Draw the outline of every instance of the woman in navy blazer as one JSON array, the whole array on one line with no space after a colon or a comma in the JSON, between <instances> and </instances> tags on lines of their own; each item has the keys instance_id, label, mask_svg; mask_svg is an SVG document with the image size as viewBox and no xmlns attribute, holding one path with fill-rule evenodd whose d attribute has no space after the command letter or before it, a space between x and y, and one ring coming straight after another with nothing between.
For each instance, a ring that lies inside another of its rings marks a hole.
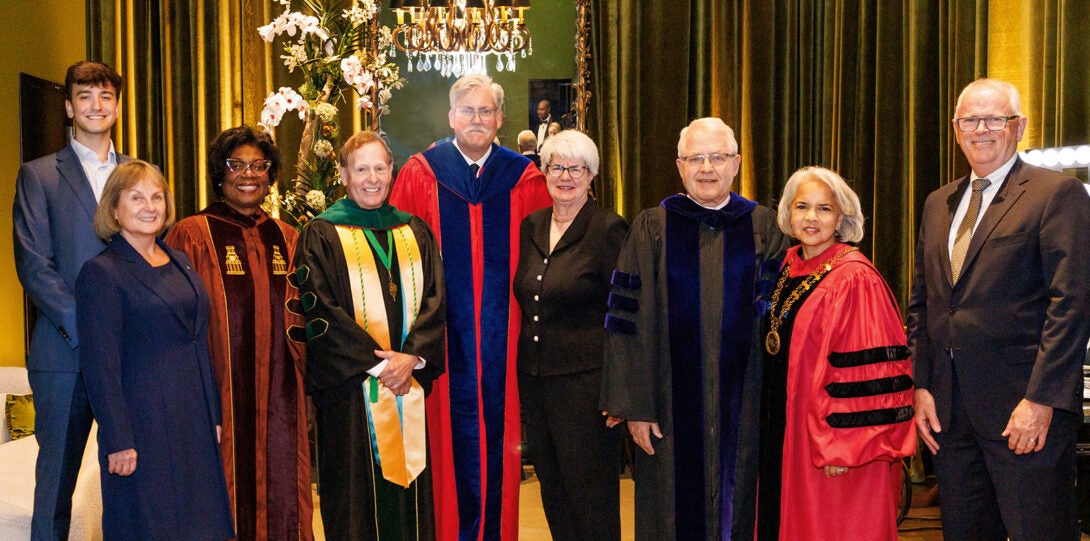
<instances>
[{"instance_id":1,"label":"woman in navy blazer","mask_svg":"<svg viewBox=\"0 0 1090 541\"><path fill-rule=\"evenodd\" d=\"M144 161L133 161L118 166L107 181L94 221L96 234L109 242L107 249L84 265L76 282L77 326L84 337L80 350L80 365L94 415L100 425L98 434L103 500L103 532L105 539L138 539L223 540L235 537L218 444L221 411L218 392L207 347L208 296L186 257L156 239L173 221L174 209L167 183L157 169Z\"/></svg>"}]
</instances>

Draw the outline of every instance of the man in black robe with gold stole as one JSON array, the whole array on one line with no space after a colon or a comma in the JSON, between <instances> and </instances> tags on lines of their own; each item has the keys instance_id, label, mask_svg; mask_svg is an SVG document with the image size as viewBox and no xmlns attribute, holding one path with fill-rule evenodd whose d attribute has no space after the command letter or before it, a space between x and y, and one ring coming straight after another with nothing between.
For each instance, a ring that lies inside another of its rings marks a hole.
<instances>
[{"instance_id":1,"label":"man in black robe with gold stole","mask_svg":"<svg viewBox=\"0 0 1090 541\"><path fill-rule=\"evenodd\" d=\"M319 493L326 540L432 541L435 537L430 455L427 445L424 398L445 368L445 280L437 240L425 222L391 206L385 200L391 184L392 156L383 138L367 130L351 137L341 150L339 172L348 194L306 225L298 240L295 276L306 321L305 333L293 328L292 335L305 334L307 353L306 389L315 402L318 441Z\"/></svg>"},{"instance_id":2,"label":"man in black robe with gold stole","mask_svg":"<svg viewBox=\"0 0 1090 541\"><path fill-rule=\"evenodd\" d=\"M672 196L636 217L619 257L606 322L607 334L601 407L611 416L625 419L637 446L634 468L637 539L730 539L735 465L738 452L738 428L743 379L752 344L752 330L758 311L758 281L776 273L788 242L776 225L774 212L729 191L742 162L732 130L718 118L697 119L680 133L677 165L687 193Z\"/></svg>"}]
</instances>

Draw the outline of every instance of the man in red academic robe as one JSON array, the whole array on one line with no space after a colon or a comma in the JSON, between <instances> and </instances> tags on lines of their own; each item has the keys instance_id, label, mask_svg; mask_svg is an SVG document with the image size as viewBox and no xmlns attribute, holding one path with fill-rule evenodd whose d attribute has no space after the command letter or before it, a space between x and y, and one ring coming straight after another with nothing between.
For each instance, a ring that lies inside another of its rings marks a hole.
<instances>
[{"instance_id":1,"label":"man in red academic robe","mask_svg":"<svg viewBox=\"0 0 1090 541\"><path fill-rule=\"evenodd\" d=\"M518 230L524 216L551 203L542 173L528 159L493 142L503 120L504 89L484 75L466 75L451 86L449 121L455 137L411 157L400 171L390 198L392 206L422 218L434 230L442 252L447 288L448 377L438 379L427 403L435 498L436 536L440 539L516 539L518 531L518 502L520 427L515 362L520 316L510 285L518 259Z\"/></svg>"}]
</instances>

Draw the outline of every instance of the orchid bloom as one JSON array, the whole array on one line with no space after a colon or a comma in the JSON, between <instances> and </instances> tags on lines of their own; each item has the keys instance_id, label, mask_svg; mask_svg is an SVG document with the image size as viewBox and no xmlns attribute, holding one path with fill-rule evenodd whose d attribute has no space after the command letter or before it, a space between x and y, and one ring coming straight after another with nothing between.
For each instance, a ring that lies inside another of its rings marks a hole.
<instances>
[{"instance_id":1,"label":"orchid bloom","mask_svg":"<svg viewBox=\"0 0 1090 541\"><path fill-rule=\"evenodd\" d=\"M289 87L281 87L278 92L272 94L264 101L260 124L267 129L277 126L281 121L284 114L289 111L298 111L299 119L304 121L309 110L309 104L296 91Z\"/></svg>"}]
</instances>

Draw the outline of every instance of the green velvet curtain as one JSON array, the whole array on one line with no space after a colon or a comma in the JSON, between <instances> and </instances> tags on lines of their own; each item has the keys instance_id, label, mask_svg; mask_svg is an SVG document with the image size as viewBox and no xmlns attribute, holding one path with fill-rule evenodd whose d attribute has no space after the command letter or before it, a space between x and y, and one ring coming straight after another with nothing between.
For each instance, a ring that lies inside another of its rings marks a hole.
<instances>
[{"instance_id":1,"label":"green velvet curtain","mask_svg":"<svg viewBox=\"0 0 1090 541\"><path fill-rule=\"evenodd\" d=\"M192 30L208 23L197 19L195 9L170 2L133 2L88 0L88 34L90 57L108 63L121 73L126 82L122 97L122 114L115 129L115 136L123 152L159 165L172 184L179 211L189 215L197 204L196 183L190 181L199 177L200 157L196 155L196 88L197 38Z\"/></svg>"},{"instance_id":2,"label":"green velvet curtain","mask_svg":"<svg viewBox=\"0 0 1090 541\"><path fill-rule=\"evenodd\" d=\"M927 193L967 172L949 122L959 89L976 77L990 75L1015 81L1023 92L1023 110L1030 119L1025 148L1090 142L1090 50L1084 39L1090 32L1090 3L1085 0L594 0L591 5L593 95L587 123L602 152L601 173L595 181L600 202L630 218L682 188L675 165L677 134L694 117L718 115L736 130L744 162L734 190L772 206L791 172L804 165L817 164L838 170L859 193L868 225L863 246L904 304L918 218ZM212 1L88 0L89 56L115 65L127 80L118 139L121 150L162 165L172 183L182 217L200 209L208 195L203 158L208 143L220 130L257 117L264 95L287 75L273 64L274 53L254 32L277 8L271 0ZM281 143L292 149L290 132Z\"/></svg>"},{"instance_id":3,"label":"green velvet curtain","mask_svg":"<svg viewBox=\"0 0 1090 541\"><path fill-rule=\"evenodd\" d=\"M837 170L860 195L868 229L861 248L871 257L905 306L918 219L928 192L968 172L949 123L958 92L969 81L988 74L1009 79L1012 71L1035 83L1023 91L1023 108L1041 135L1029 147L1088 142L1087 49L1081 37L1090 29L1090 3L1074 0L1017 2L977 0L792 0L600 0L593 5L595 97L588 124L604 155L598 188L605 203L628 217L683 189L674 164L678 132L693 118L718 115L736 130L744 160L734 190L767 205L775 205L788 176L802 165L821 165ZM989 49L1025 35L1034 35L1015 58L989 58Z\"/></svg>"},{"instance_id":4,"label":"green velvet curtain","mask_svg":"<svg viewBox=\"0 0 1090 541\"><path fill-rule=\"evenodd\" d=\"M207 185L205 159L207 146L222 129L240 124L243 118L256 119L269 86L269 54L254 29L265 22L272 8L267 0L238 0L231 2L211 0L88 0L88 57L113 65L125 79L120 120L114 131L120 150L159 165L172 185L179 218L190 215L207 204L211 191Z\"/></svg>"}]
</instances>

